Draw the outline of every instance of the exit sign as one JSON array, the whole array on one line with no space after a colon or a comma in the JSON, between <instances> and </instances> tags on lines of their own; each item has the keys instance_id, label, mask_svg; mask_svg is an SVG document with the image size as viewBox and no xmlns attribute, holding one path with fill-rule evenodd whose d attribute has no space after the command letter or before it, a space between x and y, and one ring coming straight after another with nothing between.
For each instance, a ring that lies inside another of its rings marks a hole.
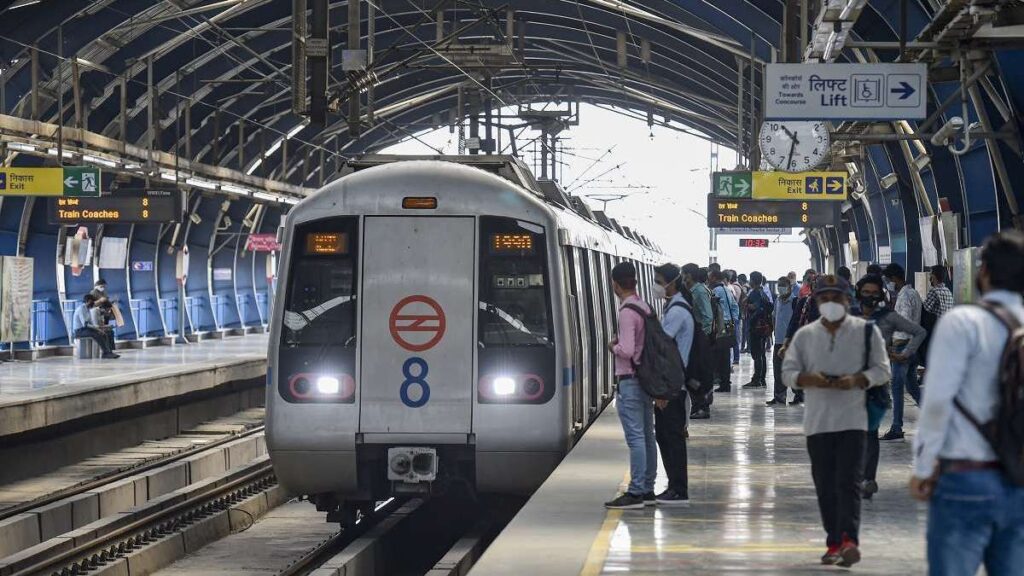
<instances>
[{"instance_id":1,"label":"exit sign","mask_svg":"<svg viewBox=\"0 0 1024 576\"><path fill-rule=\"evenodd\" d=\"M769 248L769 239L745 238L740 238L739 241L739 246L749 248Z\"/></svg>"}]
</instances>

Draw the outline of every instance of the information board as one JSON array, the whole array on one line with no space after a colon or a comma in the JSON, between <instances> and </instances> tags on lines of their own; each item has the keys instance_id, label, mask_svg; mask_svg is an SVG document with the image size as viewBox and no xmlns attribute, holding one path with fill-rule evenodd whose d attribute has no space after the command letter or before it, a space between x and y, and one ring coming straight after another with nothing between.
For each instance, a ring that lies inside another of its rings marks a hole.
<instances>
[{"instance_id":1,"label":"information board","mask_svg":"<svg viewBox=\"0 0 1024 576\"><path fill-rule=\"evenodd\" d=\"M837 226L840 219L840 203L825 202L731 199L722 199L708 195L708 226L714 228L747 228L812 227Z\"/></svg>"},{"instance_id":2,"label":"information board","mask_svg":"<svg viewBox=\"0 0 1024 576\"><path fill-rule=\"evenodd\" d=\"M927 117L927 63L886 63L858 64L836 63L767 64L765 78L765 120L898 120L923 119Z\"/></svg>"},{"instance_id":3,"label":"information board","mask_svg":"<svg viewBox=\"0 0 1024 576\"><path fill-rule=\"evenodd\" d=\"M80 197L99 196L101 184L101 173L99 169L87 167L39 168L15 167L0 167L0 195L33 196L75 196Z\"/></svg>"},{"instance_id":4,"label":"information board","mask_svg":"<svg viewBox=\"0 0 1024 576\"><path fill-rule=\"evenodd\" d=\"M757 200L784 200L843 201L848 198L847 183L848 175L844 172L822 171L793 173L777 171L730 171L713 173L713 193L720 198L751 198Z\"/></svg>"},{"instance_id":5,"label":"information board","mask_svg":"<svg viewBox=\"0 0 1024 576\"><path fill-rule=\"evenodd\" d=\"M743 248L768 248L770 244L770 240L763 238L739 238L739 246Z\"/></svg>"},{"instance_id":6,"label":"information board","mask_svg":"<svg viewBox=\"0 0 1024 576\"><path fill-rule=\"evenodd\" d=\"M65 197L50 199L48 209L49 222L53 224L104 223L173 223L182 221L181 193L176 190L119 190L113 194L94 198Z\"/></svg>"}]
</instances>

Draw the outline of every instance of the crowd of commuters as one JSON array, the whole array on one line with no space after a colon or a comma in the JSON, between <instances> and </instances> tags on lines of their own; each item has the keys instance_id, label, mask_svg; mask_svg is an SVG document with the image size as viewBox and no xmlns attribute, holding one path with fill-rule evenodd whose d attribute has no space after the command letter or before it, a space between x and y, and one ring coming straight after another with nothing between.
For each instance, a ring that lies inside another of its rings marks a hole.
<instances>
[{"instance_id":1,"label":"crowd of commuters","mask_svg":"<svg viewBox=\"0 0 1024 576\"><path fill-rule=\"evenodd\" d=\"M613 289L620 301L617 338L610 343L618 386L617 408L629 449L631 479L627 491L605 505L613 509L689 503L687 443L689 421L710 418L714 395L732 392L732 371L744 351L752 357L753 376L741 389L768 387L768 362L772 363L773 386L767 407L803 406L803 427L825 540L822 563L849 567L860 560L860 503L876 494L881 441L903 440L905 394L921 407L913 453L911 496L930 503L926 538L930 574L973 575L983 564L990 575L1019 574L1024 568L1024 287L1024 234L1013 230L995 235L984 244L976 285L981 295L980 304L955 306L947 268L935 265L928 270L929 287L924 298L908 283L906 270L898 264L871 265L857 281L845 266L828 275L810 269L798 280L795 271L777 279L772 290L761 272L743 275L714 264L709 266L664 264L656 269L654 295L659 301L662 337L670 338L678 351L687 384L672 397L652 397L637 376L641 363L654 361L643 350L649 339L640 310L649 314L652 307L638 298L636 269L628 262L618 264L611 272ZM659 448L669 485L660 495L654 493ZM879 437L880 426L891 408L891 428Z\"/></svg>"}]
</instances>

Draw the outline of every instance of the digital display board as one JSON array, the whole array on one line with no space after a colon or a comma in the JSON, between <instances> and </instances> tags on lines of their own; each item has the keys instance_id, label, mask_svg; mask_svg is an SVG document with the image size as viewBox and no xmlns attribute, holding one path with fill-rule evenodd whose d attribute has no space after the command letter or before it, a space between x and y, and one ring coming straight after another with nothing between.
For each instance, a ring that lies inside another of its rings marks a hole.
<instances>
[{"instance_id":1,"label":"digital display board","mask_svg":"<svg viewBox=\"0 0 1024 576\"><path fill-rule=\"evenodd\" d=\"M50 224L111 223L172 223L181 222L183 215L180 190L130 190L120 189L111 194L95 197L65 197L49 199L48 217Z\"/></svg>"},{"instance_id":2,"label":"digital display board","mask_svg":"<svg viewBox=\"0 0 1024 576\"><path fill-rule=\"evenodd\" d=\"M491 235L491 250L494 252L508 252L513 251L517 252L521 251L530 252L533 250L533 238L531 234L527 233L497 233Z\"/></svg>"},{"instance_id":3,"label":"digital display board","mask_svg":"<svg viewBox=\"0 0 1024 576\"><path fill-rule=\"evenodd\" d=\"M768 239L750 238L739 238L739 246L747 248L768 248L770 243Z\"/></svg>"},{"instance_id":4,"label":"digital display board","mask_svg":"<svg viewBox=\"0 0 1024 576\"><path fill-rule=\"evenodd\" d=\"M348 234L341 232L311 232L306 235L305 250L305 255L343 255L349 252Z\"/></svg>"},{"instance_id":5,"label":"digital display board","mask_svg":"<svg viewBox=\"0 0 1024 576\"><path fill-rule=\"evenodd\" d=\"M832 226L838 225L840 220L840 202L821 202L790 200L760 200L716 198L708 195L708 225L712 228L802 228Z\"/></svg>"}]
</instances>

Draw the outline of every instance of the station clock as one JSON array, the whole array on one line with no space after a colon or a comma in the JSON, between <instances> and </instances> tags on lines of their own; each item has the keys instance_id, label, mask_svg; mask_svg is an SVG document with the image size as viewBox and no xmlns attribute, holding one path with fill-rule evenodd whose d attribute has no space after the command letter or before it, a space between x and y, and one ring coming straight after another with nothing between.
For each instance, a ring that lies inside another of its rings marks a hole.
<instances>
[{"instance_id":1,"label":"station clock","mask_svg":"<svg viewBox=\"0 0 1024 576\"><path fill-rule=\"evenodd\" d=\"M759 140L762 158L775 169L790 172L798 172L811 170L823 163L828 156L830 147L830 138L827 123L820 121L767 121L762 124Z\"/></svg>"}]
</instances>

